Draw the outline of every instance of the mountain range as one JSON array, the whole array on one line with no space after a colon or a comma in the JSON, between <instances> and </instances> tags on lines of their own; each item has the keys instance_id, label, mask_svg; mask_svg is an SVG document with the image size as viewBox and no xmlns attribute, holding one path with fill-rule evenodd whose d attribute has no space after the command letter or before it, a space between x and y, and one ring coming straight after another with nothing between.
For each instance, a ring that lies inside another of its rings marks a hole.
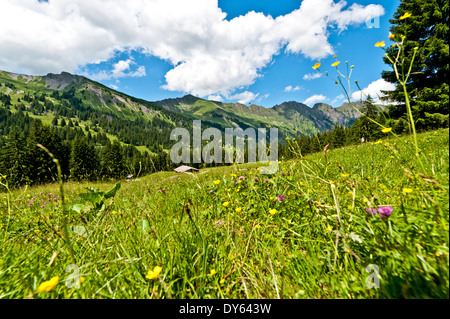
<instances>
[{"instance_id":1,"label":"mountain range","mask_svg":"<svg viewBox=\"0 0 450 319\"><path fill-rule=\"evenodd\" d=\"M255 128L278 127L280 137L290 137L298 135L310 135L332 129L336 125L350 126L360 115L348 102L336 108L324 103L317 103L312 108L302 103L292 101L286 102L267 108L253 104L248 106L240 103L225 103L202 99L191 95L187 95L180 98L168 99L157 101L148 101L131 96L108 87L85 77L64 72L57 74L50 73L44 76L36 76L0 71L0 94L8 97L13 108L21 102L27 111L32 112L34 107L23 98L27 95L37 95L45 94L51 102L55 92L71 97L70 101L77 101L79 107L100 111L106 116L113 116L132 121L137 119L150 120L157 118L174 126L184 126L196 119L202 120L208 125L224 129L228 127ZM48 113L37 114L49 121L54 114ZM352 104L357 108L361 108L361 102ZM59 103L56 98L53 103Z\"/></svg>"}]
</instances>

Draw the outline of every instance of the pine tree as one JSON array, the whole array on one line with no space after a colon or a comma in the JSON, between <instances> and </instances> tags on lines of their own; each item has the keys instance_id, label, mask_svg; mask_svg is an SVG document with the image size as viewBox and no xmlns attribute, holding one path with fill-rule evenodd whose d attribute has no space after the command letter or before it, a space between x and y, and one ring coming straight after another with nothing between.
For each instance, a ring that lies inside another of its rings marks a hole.
<instances>
[{"instance_id":1,"label":"pine tree","mask_svg":"<svg viewBox=\"0 0 450 319\"><path fill-rule=\"evenodd\" d=\"M28 136L27 143L28 152L27 153L27 158L30 165L30 171L29 176L32 183L43 183L56 181L57 175L57 170L55 164L50 156L43 150L36 145L39 143L46 147L59 161L61 165L63 175L68 175L68 167L69 155L66 148L57 134L47 126L42 125L41 121L34 121L32 125Z\"/></svg>"},{"instance_id":2,"label":"pine tree","mask_svg":"<svg viewBox=\"0 0 450 319\"><path fill-rule=\"evenodd\" d=\"M126 174L125 169L125 165L120 145L118 141L112 143L108 140L102 151L102 175L108 178L119 179Z\"/></svg>"},{"instance_id":3,"label":"pine tree","mask_svg":"<svg viewBox=\"0 0 450 319\"><path fill-rule=\"evenodd\" d=\"M15 187L27 184L30 182L28 175L29 175L29 165L26 153L26 143L24 138L14 129L9 135L5 146L0 149L0 174L7 176L8 185L11 187Z\"/></svg>"},{"instance_id":4,"label":"pine tree","mask_svg":"<svg viewBox=\"0 0 450 319\"><path fill-rule=\"evenodd\" d=\"M392 25L390 29L395 41L400 42L405 37L404 46L403 68L401 72L406 73L412 60L414 48L418 49L407 85L408 92L411 97L411 105L417 122L415 127L430 128L448 125L449 103L449 63L449 38L448 34L449 26L449 0L401 0L399 7L394 15L394 19L390 20ZM394 70L382 72L382 76L386 81L396 84L396 90L391 92L385 92L389 99L401 103L390 107L391 116L398 118L406 112L402 87L397 81ZM391 57L395 57L399 51L399 46L390 46L385 52ZM405 13L413 14L409 18L400 19ZM385 57L384 62L390 65L389 60Z\"/></svg>"},{"instance_id":5,"label":"pine tree","mask_svg":"<svg viewBox=\"0 0 450 319\"><path fill-rule=\"evenodd\" d=\"M98 171L100 164L100 162L94 146L89 144L84 136L80 137L77 136L72 142L71 147L70 170L70 178L78 181L84 179L91 180L95 180L97 177L99 172Z\"/></svg>"}]
</instances>

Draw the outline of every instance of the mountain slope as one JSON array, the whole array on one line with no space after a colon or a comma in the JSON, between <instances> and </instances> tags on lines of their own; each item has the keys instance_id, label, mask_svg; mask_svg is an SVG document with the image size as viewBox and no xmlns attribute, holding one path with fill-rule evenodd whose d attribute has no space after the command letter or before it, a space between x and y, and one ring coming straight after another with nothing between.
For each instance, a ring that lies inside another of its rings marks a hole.
<instances>
[{"instance_id":1,"label":"mountain slope","mask_svg":"<svg viewBox=\"0 0 450 319\"><path fill-rule=\"evenodd\" d=\"M48 74L44 76L33 76L0 71L0 92L8 96L14 108L22 106L24 109L37 115L52 117L56 113L50 112L45 108L46 101L56 104L60 103L74 109L88 110L100 112L104 116L110 116L129 121L143 120L149 121L149 125L160 125L173 128L178 127L190 128L194 119L202 120L206 127L213 126L223 130L228 127L255 128L264 128L275 127L279 129L279 136L283 138L300 134L305 135L310 135L332 129L336 124L347 126L351 124L360 114L347 104L340 107L334 108L327 104L319 103L310 108L305 104L293 101L282 103L271 108L266 108L253 104L249 106L238 103L225 103L206 100L190 95L179 98L151 102L133 97L112 89L85 77L64 72L60 74ZM33 96L41 97L42 107L32 102ZM36 114L36 108L41 110ZM356 102L357 107L361 106Z\"/></svg>"}]
</instances>

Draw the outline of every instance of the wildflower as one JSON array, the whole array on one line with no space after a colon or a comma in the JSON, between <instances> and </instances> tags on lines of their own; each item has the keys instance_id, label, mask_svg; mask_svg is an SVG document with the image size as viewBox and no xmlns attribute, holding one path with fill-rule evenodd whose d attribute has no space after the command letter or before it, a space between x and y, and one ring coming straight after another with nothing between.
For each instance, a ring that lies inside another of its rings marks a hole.
<instances>
[{"instance_id":1,"label":"wildflower","mask_svg":"<svg viewBox=\"0 0 450 319\"><path fill-rule=\"evenodd\" d=\"M146 279L154 279L158 278L159 275L162 270L162 267L159 266L155 266L153 270L149 270L146 276Z\"/></svg>"},{"instance_id":2,"label":"wildflower","mask_svg":"<svg viewBox=\"0 0 450 319\"><path fill-rule=\"evenodd\" d=\"M214 190L210 190L209 193L211 194L213 191Z\"/></svg>"},{"instance_id":3,"label":"wildflower","mask_svg":"<svg viewBox=\"0 0 450 319\"><path fill-rule=\"evenodd\" d=\"M256 177L253 178L255 179L253 180L258 181L258 178Z\"/></svg>"},{"instance_id":4,"label":"wildflower","mask_svg":"<svg viewBox=\"0 0 450 319\"><path fill-rule=\"evenodd\" d=\"M255 225L255 226L256 229L260 229L262 227L259 225Z\"/></svg>"},{"instance_id":5,"label":"wildflower","mask_svg":"<svg viewBox=\"0 0 450 319\"><path fill-rule=\"evenodd\" d=\"M316 69L318 69L320 67L321 63L317 63L311 68Z\"/></svg>"},{"instance_id":6,"label":"wildflower","mask_svg":"<svg viewBox=\"0 0 450 319\"><path fill-rule=\"evenodd\" d=\"M378 141L373 144L376 145L377 145L382 143L381 139L380 141L379 139Z\"/></svg>"},{"instance_id":7,"label":"wildflower","mask_svg":"<svg viewBox=\"0 0 450 319\"><path fill-rule=\"evenodd\" d=\"M47 281L42 282L37 288L39 292L48 292L50 291L58 284L59 280L59 276L56 276Z\"/></svg>"},{"instance_id":8,"label":"wildflower","mask_svg":"<svg viewBox=\"0 0 450 319\"><path fill-rule=\"evenodd\" d=\"M227 207L229 204L229 202L224 202L222 205L225 207Z\"/></svg>"},{"instance_id":9,"label":"wildflower","mask_svg":"<svg viewBox=\"0 0 450 319\"><path fill-rule=\"evenodd\" d=\"M370 215L374 215L378 214L377 210L374 208L368 208L364 211L370 216Z\"/></svg>"},{"instance_id":10,"label":"wildflower","mask_svg":"<svg viewBox=\"0 0 450 319\"><path fill-rule=\"evenodd\" d=\"M409 13L407 12L399 18L399 20L403 20L408 18L412 16L412 13Z\"/></svg>"},{"instance_id":11,"label":"wildflower","mask_svg":"<svg viewBox=\"0 0 450 319\"><path fill-rule=\"evenodd\" d=\"M276 214L277 210L276 209L272 209L268 211L270 212L269 213L272 215Z\"/></svg>"},{"instance_id":12,"label":"wildflower","mask_svg":"<svg viewBox=\"0 0 450 319\"><path fill-rule=\"evenodd\" d=\"M269 182L269 179L265 179L265 182Z\"/></svg>"},{"instance_id":13,"label":"wildflower","mask_svg":"<svg viewBox=\"0 0 450 319\"><path fill-rule=\"evenodd\" d=\"M234 210L238 213L239 213L243 210L241 209L243 208L239 207Z\"/></svg>"},{"instance_id":14,"label":"wildflower","mask_svg":"<svg viewBox=\"0 0 450 319\"><path fill-rule=\"evenodd\" d=\"M331 66L333 66L334 67L339 65L340 63L340 61L338 61L334 62Z\"/></svg>"},{"instance_id":15,"label":"wildflower","mask_svg":"<svg viewBox=\"0 0 450 319\"><path fill-rule=\"evenodd\" d=\"M45 208L45 205L42 205L41 208Z\"/></svg>"},{"instance_id":16,"label":"wildflower","mask_svg":"<svg viewBox=\"0 0 450 319\"><path fill-rule=\"evenodd\" d=\"M240 175L239 180L243 180L244 178L245 177L241 176Z\"/></svg>"},{"instance_id":17,"label":"wildflower","mask_svg":"<svg viewBox=\"0 0 450 319\"><path fill-rule=\"evenodd\" d=\"M281 195L280 194L277 198L278 201L282 201L285 200L285 196Z\"/></svg>"},{"instance_id":18,"label":"wildflower","mask_svg":"<svg viewBox=\"0 0 450 319\"><path fill-rule=\"evenodd\" d=\"M333 227L329 225L328 224L326 230L328 231L332 231L333 229Z\"/></svg>"},{"instance_id":19,"label":"wildflower","mask_svg":"<svg viewBox=\"0 0 450 319\"><path fill-rule=\"evenodd\" d=\"M285 176L285 173L283 171L281 175L284 176Z\"/></svg>"},{"instance_id":20,"label":"wildflower","mask_svg":"<svg viewBox=\"0 0 450 319\"><path fill-rule=\"evenodd\" d=\"M351 68L354 68L354 65L352 65Z\"/></svg>"},{"instance_id":21,"label":"wildflower","mask_svg":"<svg viewBox=\"0 0 450 319\"><path fill-rule=\"evenodd\" d=\"M215 185L219 185L220 184L220 180L215 180L214 183Z\"/></svg>"},{"instance_id":22,"label":"wildflower","mask_svg":"<svg viewBox=\"0 0 450 319\"><path fill-rule=\"evenodd\" d=\"M211 277L212 276L216 274L218 272L214 269L211 269L210 272Z\"/></svg>"},{"instance_id":23,"label":"wildflower","mask_svg":"<svg viewBox=\"0 0 450 319\"><path fill-rule=\"evenodd\" d=\"M391 40L393 40L395 37L395 35L391 33L390 33L388 38Z\"/></svg>"},{"instance_id":24,"label":"wildflower","mask_svg":"<svg viewBox=\"0 0 450 319\"><path fill-rule=\"evenodd\" d=\"M337 54L336 54L332 57L336 58L337 56Z\"/></svg>"},{"instance_id":25,"label":"wildflower","mask_svg":"<svg viewBox=\"0 0 450 319\"><path fill-rule=\"evenodd\" d=\"M413 191L413 189L407 188L403 188L403 192L407 193L408 194L412 193Z\"/></svg>"},{"instance_id":26,"label":"wildflower","mask_svg":"<svg viewBox=\"0 0 450 319\"><path fill-rule=\"evenodd\" d=\"M220 284L224 284L225 283L225 279L221 279L220 282Z\"/></svg>"},{"instance_id":27,"label":"wildflower","mask_svg":"<svg viewBox=\"0 0 450 319\"><path fill-rule=\"evenodd\" d=\"M393 129L390 127L388 128L386 128L382 129L383 134L384 133L388 133Z\"/></svg>"},{"instance_id":28,"label":"wildflower","mask_svg":"<svg viewBox=\"0 0 450 319\"><path fill-rule=\"evenodd\" d=\"M344 178L349 176L351 174L345 174L341 173L341 176Z\"/></svg>"},{"instance_id":29,"label":"wildflower","mask_svg":"<svg viewBox=\"0 0 450 319\"><path fill-rule=\"evenodd\" d=\"M381 42L377 42L375 45L375 47L384 47L385 45L385 41L379 41Z\"/></svg>"},{"instance_id":30,"label":"wildflower","mask_svg":"<svg viewBox=\"0 0 450 319\"><path fill-rule=\"evenodd\" d=\"M380 218L384 220L385 219L386 219L392 214L393 210L394 209L390 206L379 206L377 210L380 215Z\"/></svg>"}]
</instances>

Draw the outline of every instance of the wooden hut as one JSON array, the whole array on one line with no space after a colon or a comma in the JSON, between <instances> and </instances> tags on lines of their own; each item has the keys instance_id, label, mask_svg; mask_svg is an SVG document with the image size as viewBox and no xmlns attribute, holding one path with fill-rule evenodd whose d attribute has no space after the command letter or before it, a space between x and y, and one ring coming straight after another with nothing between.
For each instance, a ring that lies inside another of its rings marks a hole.
<instances>
[{"instance_id":1,"label":"wooden hut","mask_svg":"<svg viewBox=\"0 0 450 319\"><path fill-rule=\"evenodd\" d=\"M188 166L182 165L184 166L177 167L179 168L174 169L175 172L182 173L195 172L199 172L199 170L195 168Z\"/></svg>"}]
</instances>

